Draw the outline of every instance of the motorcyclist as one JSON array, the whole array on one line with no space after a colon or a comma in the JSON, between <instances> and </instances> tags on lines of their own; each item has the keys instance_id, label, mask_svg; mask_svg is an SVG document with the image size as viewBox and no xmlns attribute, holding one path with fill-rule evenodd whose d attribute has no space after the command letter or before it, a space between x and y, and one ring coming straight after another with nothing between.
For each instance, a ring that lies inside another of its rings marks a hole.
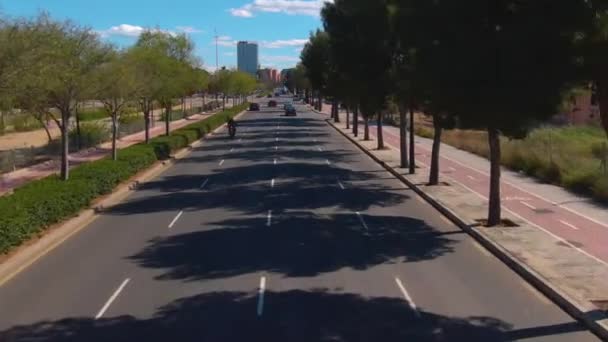
<instances>
[{"instance_id":1,"label":"motorcyclist","mask_svg":"<svg viewBox=\"0 0 608 342\"><path fill-rule=\"evenodd\" d=\"M227 122L227 126L229 131L232 135L236 134L236 121L232 118L228 118ZM235 132L233 133L230 132Z\"/></svg>"}]
</instances>

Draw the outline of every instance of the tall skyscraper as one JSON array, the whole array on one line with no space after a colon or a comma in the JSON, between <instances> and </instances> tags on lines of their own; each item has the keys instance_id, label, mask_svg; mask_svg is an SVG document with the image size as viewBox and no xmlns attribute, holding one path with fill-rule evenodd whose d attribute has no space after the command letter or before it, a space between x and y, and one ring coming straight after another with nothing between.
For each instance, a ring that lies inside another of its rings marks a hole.
<instances>
[{"instance_id":1,"label":"tall skyscraper","mask_svg":"<svg viewBox=\"0 0 608 342\"><path fill-rule=\"evenodd\" d=\"M239 41L237 45L237 60L238 70L244 72L250 73L250 74L255 76L257 74L259 57L258 59L258 44L254 42L243 41Z\"/></svg>"}]
</instances>

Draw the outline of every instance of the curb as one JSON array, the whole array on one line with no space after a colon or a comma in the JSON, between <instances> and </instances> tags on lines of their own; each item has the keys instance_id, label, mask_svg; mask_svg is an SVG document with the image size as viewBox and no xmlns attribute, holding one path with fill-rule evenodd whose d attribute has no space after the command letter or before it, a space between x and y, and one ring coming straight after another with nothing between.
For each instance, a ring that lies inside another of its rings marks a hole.
<instances>
[{"instance_id":1,"label":"curb","mask_svg":"<svg viewBox=\"0 0 608 342\"><path fill-rule=\"evenodd\" d=\"M578 307L570 297L559 289L548 282L539 274L527 265L519 261L503 248L474 229L473 225L461 218L453 211L445 206L438 200L424 191L417 185L410 181L385 162L376 156L364 146L348 135L340 128L335 125L329 118L325 121L342 135L357 146L363 152L410 188L447 218L468 234L521 277L537 289L571 316L581 322L595 334L602 339L608 341L608 327L601 324L599 321L606 320L606 316L598 310L588 312Z\"/></svg>"},{"instance_id":2,"label":"curb","mask_svg":"<svg viewBox=\"0 0 608 342\"><path fill-rule=\"evenodd\" d=\"M190 154L196 148L202 145L207 137L224 128L227 124L222 124L207 135L175 153L169 159L157 162L149 168L135 175L130 179L118 185L113 192L94 201L90 207L82 210L73 217L68 219L45 232L39 239L34 238L30 241L24 243L21 247L17 247L14 253L9 255L0 265L0 287L41 258L82 230L87 227L105 211L122 201L137 190L141 184L157 177L166 171L176 163ZM235 120L245 114L247 109L234 116Z\"/></svg>"}]
</instances>

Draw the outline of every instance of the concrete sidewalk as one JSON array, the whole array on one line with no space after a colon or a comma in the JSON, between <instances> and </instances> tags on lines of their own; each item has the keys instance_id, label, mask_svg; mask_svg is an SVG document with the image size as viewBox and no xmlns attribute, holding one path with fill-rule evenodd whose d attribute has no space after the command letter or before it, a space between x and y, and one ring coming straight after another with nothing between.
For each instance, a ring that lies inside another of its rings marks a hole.
<instances>
[{"instance_id":1,"label":"concrete sidewalk","mask_svg":"<svg viewBox=\"0 0 608 342\"><path fill-rule=\"evenodd\" d=\"M5 194L20 186L28 182L42 178L58 172L60 164L60 160L53 160L38 164L11 172L3 174L0 179L0 196ZM86 162L102 159L111 153L111 141L98 145L100 146L70 154L69 158L70 168ZM175 130L202 120L217 112L211 113L201 113L192 115L188 118L174 121L170 123L171 130ZM124 137L118 140L117 145L119 149L125 148L144 141L146 132L142 131ZM164 123L158 124L150 129L150 136L151 138L163 135L165 131L165 127ZM227 108L231 107L227 104Z\"/></svg>"},{"instance_id":2,"label":"concrete sidewalk","mask_svg":"<svg viewBox=\"0 0 608 342\"><path fill-rule=\"evenodd\" d=\"M487 201L474 191L451 178L446 174L442 174L442 179L450 185L426 186L429 170L426 164L420 163L416 175L409 175L405 169L399 168L399 154L397 149L376 150L376 140L363 141L361 136L357 138L353 136L351 130L346 130L345 117L341 117L343 122L332 125L355 143L370 156L382 164L396 176L408 184L435 207L473 236L489 250L572 315L585 323L604 338L608 338L608 319L606 315L608 308L608 265L576 248L570 242L543 229L507 209L503 217L517 223L517 227L501 227L487 228L479 225L477 220L485 218L487 214Z\"/></svg>"}]
</instances>

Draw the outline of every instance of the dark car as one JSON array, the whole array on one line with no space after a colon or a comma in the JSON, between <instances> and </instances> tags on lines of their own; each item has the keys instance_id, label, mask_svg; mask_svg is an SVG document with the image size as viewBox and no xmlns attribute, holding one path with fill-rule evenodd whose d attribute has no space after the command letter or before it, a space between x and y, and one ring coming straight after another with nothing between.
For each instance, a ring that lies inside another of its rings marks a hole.
<instances>
[{"instance_id":1,"label":"dark car","mask_svg":"<svg viewBox=\"0 0 608 342\"><path fill-rule=\"evenodd\" d=\"M260 109L260 107L258 103L251 103L249 107L249 111L259 111Z\"/></svg>"},{"instance_id":2,"label":"dark car","mask_svg":"<svg viewBox=\"0 0 608 342\"><path fill-rule=\"evenodd\" d=\"M296 110L294 106L290 104L289 104L285 106L285 115L288 116L296 116Z\"/></svg>"},{"instance_id":3,"label":"dark car","mask_svg":"<svg viewBox=\"0 0 608 342\"><path fill-rule=\"evenodd\" d=\"M269 94L268 93L267 98L272 98L272 96L273 95Z\"/></svg>"},{"instance_id":4,"label":"dark car","mask_svg":"<svg viewBox=\"0 0 608 342\"><path fill-rule=\"evenodd\" d=\"M275 107L277 106L277 102L273 100L272 100L268 102L268 107Z\"/></svg>"}]
</instances>

